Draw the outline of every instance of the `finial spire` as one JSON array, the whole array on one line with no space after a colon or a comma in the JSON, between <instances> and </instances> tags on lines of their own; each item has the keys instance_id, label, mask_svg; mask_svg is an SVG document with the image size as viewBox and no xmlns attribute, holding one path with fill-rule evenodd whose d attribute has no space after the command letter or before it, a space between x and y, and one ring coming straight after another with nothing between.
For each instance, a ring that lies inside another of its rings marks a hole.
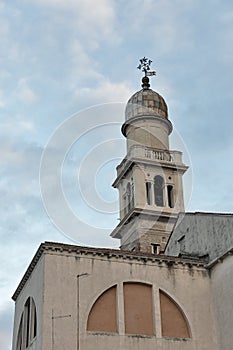
<instances>
[{"instance_id":1,"label":"finial spire","mask_svg":"<svg viewBox=\"0 0 233 350\"><path fill-rule=\"evenodd\" d=\"M149 59L144 56L141 60L140 58L140 63L137 68L137 69L141 70L145 74L143 78L142 79L142 85L143 89L149 89L150 85L148 76L152 76L157 74L156 73L155 71L150 71L150 66L152 62L153 61Z\"/></svg>"}]
</instances>

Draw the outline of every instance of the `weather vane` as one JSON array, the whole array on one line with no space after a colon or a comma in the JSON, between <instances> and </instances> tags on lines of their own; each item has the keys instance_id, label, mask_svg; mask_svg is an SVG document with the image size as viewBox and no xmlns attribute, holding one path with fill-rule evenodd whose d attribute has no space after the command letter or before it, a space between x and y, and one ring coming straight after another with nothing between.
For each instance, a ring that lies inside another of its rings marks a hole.
<instances>
[{"instance_id":1,"label":"weather vane","mask_svg":"<svg viewBox=\"0 0 233 350\"><path fill-rule=\"evenodd\" d=\"M154 71L150 71L150 66L152 62L153 61L145 57L144 56L141 60L140 58L140 63L137 68L138 69L145 73L145 76L151 76L156 75L156 72Z\"/></svg>"}]
</instances>

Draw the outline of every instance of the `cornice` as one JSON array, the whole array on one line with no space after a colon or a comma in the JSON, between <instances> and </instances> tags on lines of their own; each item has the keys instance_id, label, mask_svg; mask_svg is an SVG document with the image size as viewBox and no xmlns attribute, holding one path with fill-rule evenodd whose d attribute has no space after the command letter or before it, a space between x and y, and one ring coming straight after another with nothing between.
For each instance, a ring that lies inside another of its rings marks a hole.
<instances>
[{"instance_id":1,"label":"cornice","mask_svg":"<svg viewBox=\"0 0 233 350\"><path fill-rule=\"evenodd\" d=\"M23 289L27 281L30 277L35 267L43 254L52 253L68 253L72 253L83 256L83 255L87 256L88 255L93 258L98 257L114 258L118 259L120 258L131 261L134 260L140 261L144 263L148 262L161 264L165 263L169 266L180 264L189 268L195 267L204 268L205 270L205 262L201 260L189 259L169 256L163 255L156 255L144 253L139 253L115 249L105 248L100 248L84 247L80 246L61 243L53 242L45 242L40 245L37 251L25 273L15 292L12 297L15 302Z\"/></svg>"}]
</instances>

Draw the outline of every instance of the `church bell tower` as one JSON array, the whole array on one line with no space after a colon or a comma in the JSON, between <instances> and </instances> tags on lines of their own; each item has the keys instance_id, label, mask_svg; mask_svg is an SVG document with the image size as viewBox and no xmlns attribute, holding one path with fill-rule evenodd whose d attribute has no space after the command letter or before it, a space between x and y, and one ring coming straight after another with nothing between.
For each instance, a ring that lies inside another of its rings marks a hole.
<instances>
[{"instance_id":1,"label":"church bell tower","mask_svg":"<svg viewBox=\"0 0 233 350\"><path fill-rule=\"evenodd\" d=\"M125 121L122 127L122 132L127 141L127 155L117 167L117 176L112 187L119 189L120 213L120 222L110 235L121 240L121 249L126 250L159 254L164 251L165 246L180 212L184 212L184 207L182 177L188 167L182 163L182 152L169 150L169 136L172 131L172 124L168 118L168 110L165 99L150 88L149 76L155 75L155 71L150 71L150 65L152 61L144 57L138 66L144 73L142 80L142 89L134 94L127 103L125 113Z\"/></svg>"}]
</instances>

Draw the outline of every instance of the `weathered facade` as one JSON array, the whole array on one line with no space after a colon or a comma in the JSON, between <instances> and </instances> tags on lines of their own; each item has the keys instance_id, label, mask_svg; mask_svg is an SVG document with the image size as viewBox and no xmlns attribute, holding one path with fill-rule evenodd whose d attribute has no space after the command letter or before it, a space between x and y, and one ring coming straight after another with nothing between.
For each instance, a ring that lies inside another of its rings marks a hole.
<instances>
[{"instance_id":1,"label":"weathered facade","mask_svg":"<svg viewBox=\"0 0 233 350\"><path fill-rule=\"evenodd\" d=\"M88 248L48 242L41 245L13 297L16 302L13 343L13 350L17 349L82 349L89 350L106 348L141 349L145 347L152 350L156 347L167 350L184 349L229 350L233 339L231 327L233 320L232 306L233 275L233 250L229 251L217 261L210 264L199 259L191 259L107 249ZM36 304L36 336L28 341L28 346L24 345L20 348L18 344L26 344L28 329L34 328L34 319L21 321L25 311L25 306L29 296Z\"/></svg>"},{"instance_id":2,"label":"weathered facade","mask_svg":"<svg viewBox=\"0 0 233 350\"><path fill-rule=\"evenodd\" d=\"M209 272L210 283L211 287L211 299L215 322L216 331L217 349L221 350L231 349L233 341L233 335L231 329L231 325L233 321L232 303L233 299L233 214L217 213L198 213L181 213L166 247L166 254L174 256L205 259L206 263L206 267Z\"/></svg>"},{"instance_id":3,"label":"weathered facade","mask_svg":"<svg viewBox=\"0 0 233 350\"><path fill-rule=\"evenodd\" d=\"M217 339L217 349L222 350L232 349L233 339L232 329L233 315L232 307L233 297L233 249L231 249L211 265L210 273L211 275L211 282L212 300L214 315L216 331Z\"/></svg>"},{"instance_id":4,"label":"weathered facade","mask_svg":"<svg viewBox=\"0 0 233 350\"><path fill-rule=\"evenodd\" d=\"M152 350L156 347L163 349L216 349L216 336L214 324L214 315L211 300L211 283L208 272L203 262L194 260L127 252L105 249L94 249L49 242L41 245L13 298L16 300L15 331L13 349L16 349L17 334L24 305L29 295L34 300L37 308L37 334L29 349L44 349L48 350L61 349L83 349L88 350L108 348L115 349L138 349L147 348Z\"/></svg>"}]
</instances>

